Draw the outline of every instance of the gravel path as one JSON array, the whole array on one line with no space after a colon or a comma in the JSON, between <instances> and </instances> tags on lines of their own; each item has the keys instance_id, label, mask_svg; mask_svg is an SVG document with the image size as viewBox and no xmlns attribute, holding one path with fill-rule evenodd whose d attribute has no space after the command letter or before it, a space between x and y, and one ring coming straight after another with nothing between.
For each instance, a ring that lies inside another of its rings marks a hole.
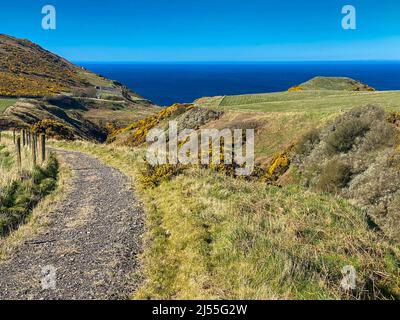
<instances>
[{"instance_id":1,"label":"gravel path","mask_svg":"<svg viewBox=\"0 0 400 320\"><path fill-rule=\"evenodd\" d=\"M69 151L57 151L58 155L69 163L74 173L66 200L61 201L54 210L52 221L46 233L20 246L10 260L0 265L0 299L125 299L136 289L140 279L137 256L141 249L141 239L143 232L143 215L131 189L129 179L118 171L104 165L98 160L82 153Z\"/></svg>"}]
</instances>

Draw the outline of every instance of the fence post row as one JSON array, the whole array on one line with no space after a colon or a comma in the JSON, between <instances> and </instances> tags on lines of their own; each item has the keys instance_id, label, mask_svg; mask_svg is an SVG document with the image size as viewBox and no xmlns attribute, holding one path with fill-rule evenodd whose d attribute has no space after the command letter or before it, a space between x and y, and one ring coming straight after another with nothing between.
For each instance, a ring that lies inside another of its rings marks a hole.
<instances>
[{"instance_id":1,"label":"fence post row","mask_svg":"<svg viewBox=\"0 0 400 320\"><path fill-rule=\"evenodd\" d=\"M20 129L18 136L15 128L12 132L13 134L13 142L16 148L16 158L17 166L20 171L22 170L22 147L26 147L25 146L31 150L31 153L33 166L36 166L39 159L43 163L46 159L46 138L45 134L40 134L40 135L35 132L31 132L24 129ZM2 139L2 133L0 130L0 143Z\"/></svg>"}]
</instances>

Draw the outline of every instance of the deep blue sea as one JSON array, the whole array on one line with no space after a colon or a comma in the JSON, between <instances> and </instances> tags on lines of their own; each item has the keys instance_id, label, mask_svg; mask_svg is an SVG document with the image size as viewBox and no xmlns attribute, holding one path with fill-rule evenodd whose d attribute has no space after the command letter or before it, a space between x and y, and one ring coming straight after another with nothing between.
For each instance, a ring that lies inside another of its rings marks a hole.
<instances>
[{"instance_id":1,"label":"deep blue sea","mask_svg":"<svg viewBox=\"0 0 400 320\"><path fill-rule=\"evenodd\" d=\"M343 76L350 77L368 84L379 90L400 90L400 62L298 62L288 63L165 63L80 63L80 65L96 73L111 79L119 81L144 97L159 105L170 105L176 102L191 102L200 97L207 96L244 94L249 93L260 93L284 91L293 86L308 80L315 76Z\"/></svg>"}]
</instances>

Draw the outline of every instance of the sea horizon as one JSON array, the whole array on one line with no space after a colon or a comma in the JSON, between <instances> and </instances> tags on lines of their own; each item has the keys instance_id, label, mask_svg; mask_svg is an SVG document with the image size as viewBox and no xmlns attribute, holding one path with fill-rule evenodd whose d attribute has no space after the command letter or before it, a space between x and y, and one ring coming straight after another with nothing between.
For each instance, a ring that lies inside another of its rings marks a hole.
<instances>
[{"instance_id":1,"label":"sea horizon","mask_svg":"<svg viewBox=\"0 0 400 320\"><path fill-rule=\"evenodd\" d=\"M123 62L119 61L109 62L77 62L77 64L93 72L122 83L142 96L161 106L166 106L175 103L190 103L199 98L206 96L216 96L278 92L285 91L316 76L349 77L367 84L378 90L400 90L400 61L396 60L353 60L341 61L269 61L257 62L253 61L231 62L204 62Z\"/></svg>"}]
</instances>

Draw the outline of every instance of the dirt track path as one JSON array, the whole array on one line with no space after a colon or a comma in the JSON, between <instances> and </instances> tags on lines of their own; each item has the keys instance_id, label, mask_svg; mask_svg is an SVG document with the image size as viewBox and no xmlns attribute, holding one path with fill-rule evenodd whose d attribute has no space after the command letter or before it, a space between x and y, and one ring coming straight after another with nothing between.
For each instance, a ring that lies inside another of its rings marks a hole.
<instances>
[{"instance_id":1,"label":"dirt track path","mask_svg":"<svg viewBox=\"0 0 400 320\"><path fill-rule=\"evenodd\" d=\"M74 173L67 196L54 210L52 221L47 232L22 245L6 264L0 264L0 299L116 299L125 298L135 290L139 282L137 256L140 251L143 228L142 213L130 187L129 179L116 170L102 164L99 160L81 153L69 151L57 151L58 155L69 163ZM43 277L43 272L53 271L56 268L55 287L52 276ZM51 266L47 271L43 267ZM43 282L47 288L43 290Z\"/></svg>"}]
</instances>

